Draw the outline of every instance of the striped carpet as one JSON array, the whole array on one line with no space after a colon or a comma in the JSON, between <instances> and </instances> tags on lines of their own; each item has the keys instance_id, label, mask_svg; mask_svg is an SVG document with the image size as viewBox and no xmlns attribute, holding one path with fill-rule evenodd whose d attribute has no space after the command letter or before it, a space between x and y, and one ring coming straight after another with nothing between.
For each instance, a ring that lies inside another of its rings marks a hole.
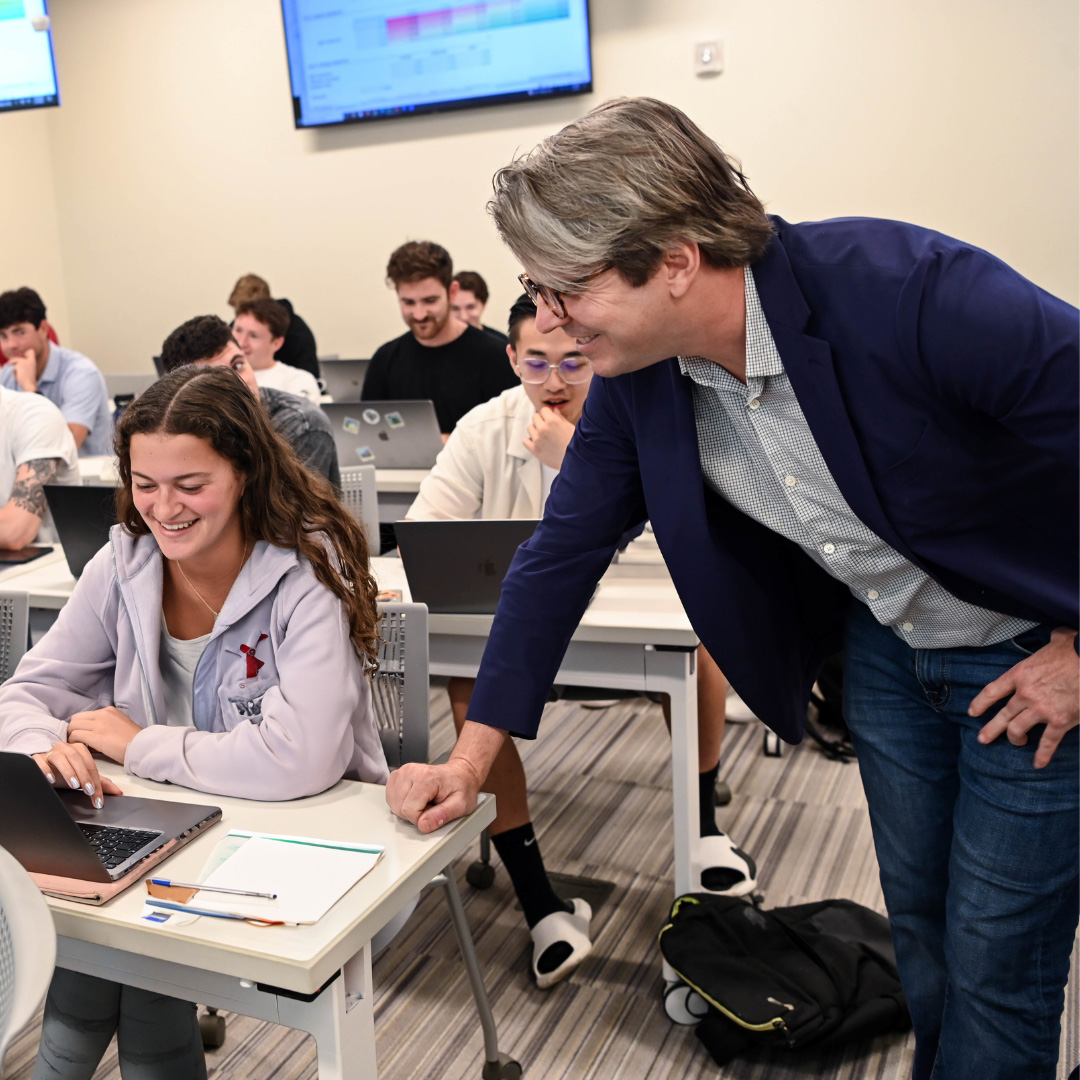
<instances>
[{"instance_id":1,"label":"striped carpet","mask_svg":"<svg viewBox=\"0 0 1080 1080\"><path fill-rule=\"evenodd\" d=\"M530 941L501 867L490 891L476 891L463 881L468 857L455 867L496 1015L501 1047L521 1062L531 1080L695 1080L722 1075L733 1080L902 1080L911 1073L911 1037L889 1037L843 1051L787 1057L760 1054L719 1069L698 1044L692 1029L675 1026L664 1015L656 938L672 898L671 816L668 738L657 705L632 698L600 712L567 701L550 705L540 740L520 744L528 773L534 818L549 869L612 880L615 891L593 921L596 952L571 978L546 993L535 989L529 976ZM856 765L830 762L808 743L770 759L761 754L762 727L755 722L728 726L721 773L734 791L733 803L717 812L719 824L758 859L760 885L769 907L840 895L883 910L871 838ZM482 1039L440 889L425 896L407 928L375 962L378 1059L381 1080L481 1080ZM291 1030L231 1015L225 1046L207 1055L211 1080L311 1080L316 1074L313 1041ZM1080 1059L1080 995L1069 993L1062 1047L1061 1080ZM29 1080L39 1031L33 1024L9 1048L5 1077ZM452 745L447 699L438 681L432 681L433 758ZM95 1075L97 1080L120 1080L113 1050Z\"/></svg>"}]
</instances>

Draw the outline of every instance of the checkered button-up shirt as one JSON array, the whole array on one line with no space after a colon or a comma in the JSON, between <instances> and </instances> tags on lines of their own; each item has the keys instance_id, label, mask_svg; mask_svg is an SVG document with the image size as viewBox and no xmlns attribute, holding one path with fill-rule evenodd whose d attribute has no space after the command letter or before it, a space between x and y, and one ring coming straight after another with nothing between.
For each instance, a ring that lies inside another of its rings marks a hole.
<instances>
[{"instance_id":1,"label":"checkered button-up shirt","mask_svg":"<svg viewBox=\"0 0 1080 1080\"><path fill-rule=\"evenodd\" d=\"M693 380L693 398L702 473L711 487L737 509L799 545L815 562L850 589L855 598L868 605L877 620L914 648L945 648L994 644L1029 629L1035 624L960 601L870 530L848 506L819 451L784 368L759 300L750 268L745 270L746 336L746 385L719 365L700 357L679 357L681 372Z\"/></svg>"}]
</instances>

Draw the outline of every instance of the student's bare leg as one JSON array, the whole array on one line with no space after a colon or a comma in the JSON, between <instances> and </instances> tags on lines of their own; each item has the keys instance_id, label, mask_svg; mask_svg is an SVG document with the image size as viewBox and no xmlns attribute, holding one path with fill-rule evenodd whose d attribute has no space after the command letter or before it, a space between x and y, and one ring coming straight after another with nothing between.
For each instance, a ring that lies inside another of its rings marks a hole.
<instances>
[{"instance_id":1,"label":"student's bare leg","mask_svg":"<svg viewBox=\"0 0 1080 1080\"><path fill-rule=\"evenodd\" d=\"M482 790L495 794L497 814L489 830L492 837L530 822L524 769L515 742L507 740L491 768ZM448 680L447 689L456 730L460 733L464 723L475 682L473 678L452 677Z\"/></svg>"},{"instance_id":2,"label":"student's bare leg","mask_svg":"<svg viewBox=\"0 0 1080 1080\"><path fill-rule=\"evenodd\" d=\"M576 904L565 902L554 892L544 866L528 809L525 773L516 745L508 739L491 768L482 789L496 796L497 815L490 828L491 839L508 873L534 940L534 969L539 985L545 987L567 974L587 955L589 947L587 939L588 915L581 915ZM451 677L447 686L455 726L459 733L466 719L475 679Z\"/></svg>"}]
</instances>

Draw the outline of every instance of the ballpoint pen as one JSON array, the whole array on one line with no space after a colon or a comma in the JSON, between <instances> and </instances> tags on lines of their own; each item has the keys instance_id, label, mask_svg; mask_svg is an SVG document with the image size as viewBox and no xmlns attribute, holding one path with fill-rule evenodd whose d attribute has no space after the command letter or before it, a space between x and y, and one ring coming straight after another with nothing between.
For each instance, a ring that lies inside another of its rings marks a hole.
<instances>
[{"instance_id":1,"label":"ballpoint pen","mask_svg":"<svg viewBox=\"0 0 1080 1080\"><path fill-rule=\"evenodd\" d=\"M283 920L264 919L257 916L228 912L220 912L190 907L186 905L153 898L149 898L146 902L148 906L155 908L195 915L267 925L285 925Z\"/></svg>"},{"instance_id":2,"label":"ballpoint pen","mask_svg":"<svg viewBox=\"0 0 1080 1080\"><path fill-rule=\"evenodd\" d=\"M189 888L204 891L251 897L256 897L270 899L277 899L278 894L229 888L195 883L184 882L158 878L151 878L150 883L158 886L167 887Z\"/></svg>"}]
</instances>

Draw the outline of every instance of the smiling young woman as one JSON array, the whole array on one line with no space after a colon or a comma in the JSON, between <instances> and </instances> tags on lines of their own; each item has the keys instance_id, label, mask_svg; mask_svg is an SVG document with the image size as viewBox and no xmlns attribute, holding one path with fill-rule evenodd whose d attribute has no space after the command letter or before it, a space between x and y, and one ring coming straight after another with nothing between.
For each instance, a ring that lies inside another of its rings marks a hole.
<instances>
[{"instance_id":1,"label":"smiling young woman","mask_svg":"<svg viewBox=\"0 0 1080 1080\"><path fill-rule=\"evenodd\" d=\"M116 438L121 481L117 494L119 524L86 569L53 628L24 658L13 677L0 688L0 749L31 754L53 784L82 788L99 803L119 788L99 776L91 751L122 763L128 773L211 793L264 800L292 799L321 792L342 777L385 783L387 767L373 718L367 670L374 660L377 636L375 590L364 536L327 481L305 470L290 447L271 428L265 410L231 370L188 365L162 378L125 410ZM46 1004L45 1027L34 1077L56 1080L90 1077L117 1027L123 1075L148 1080L189 1080L206 1074L193 1005L58 968Z\"/></svg>"}]
</instances>

